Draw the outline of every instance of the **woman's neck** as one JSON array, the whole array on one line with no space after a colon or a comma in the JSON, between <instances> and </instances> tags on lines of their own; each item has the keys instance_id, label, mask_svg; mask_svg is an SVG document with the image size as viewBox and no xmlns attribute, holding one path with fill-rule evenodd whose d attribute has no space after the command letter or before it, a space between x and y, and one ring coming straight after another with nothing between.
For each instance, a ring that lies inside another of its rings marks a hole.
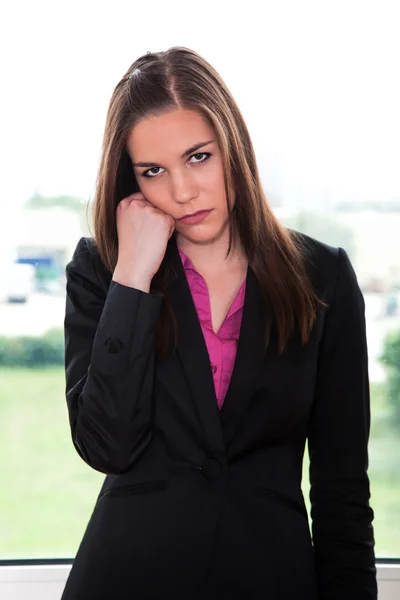
<instances>
[{"instance_id":1,"label":"woman's neck","mask_svg":"<svg viewBox=\"0 0 400 600\"><path fill-rule=\"evenodd\" d=\"M182 236L177 234L176 241L178 248L187 256L188 256L197 270L202 273L207 272L211 274L215 274L241 268L245 269L248 263L246 255L238 236L232 240L232 246L230 254L226 257L229 244L229 236L208 243L195 243Z\"/></svg>"}]
</instances>

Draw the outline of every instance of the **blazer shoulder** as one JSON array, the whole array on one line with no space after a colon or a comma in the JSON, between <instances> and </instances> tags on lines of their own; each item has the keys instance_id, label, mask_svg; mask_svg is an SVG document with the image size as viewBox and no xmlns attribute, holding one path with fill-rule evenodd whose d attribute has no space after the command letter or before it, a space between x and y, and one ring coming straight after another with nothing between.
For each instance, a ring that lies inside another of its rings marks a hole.
<instances>
[{"instance_id":1,"label":"blazer shoulder","mask_svg":"<svg viewBox=\"0 0 400 600\"><path fill-rule=\"evenodd\" d=\"M350 271L354 274L349 258L344 248L332 246L303 233L295 230L289 230L292 238L296 245L301 251L306 269L313 284L317 292L330 295L329 290L332 291L335 287L340 274L341 270Z\"/></svg>"},{"instance_id":2,"label":"blazer shoulder","mask_svg":"<svg viewBox=\"0 0 400 600\"><path fill-rule=\"evenodd\" d=\"M66 266L66 271L67 279L78 279L82 286L89 291L96 290L106 294L111 280L112 275L106 268L102 262L99 255L96 242L93 237L87 236L83 236L78 241L71 259Z\"/></svg>"}]
</instances>

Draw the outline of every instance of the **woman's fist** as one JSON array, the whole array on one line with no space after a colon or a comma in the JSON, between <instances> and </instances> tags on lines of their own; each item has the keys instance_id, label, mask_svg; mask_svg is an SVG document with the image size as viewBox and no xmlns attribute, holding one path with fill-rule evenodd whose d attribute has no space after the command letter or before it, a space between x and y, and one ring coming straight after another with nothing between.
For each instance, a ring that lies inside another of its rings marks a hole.
<instances>
[{"instance_id":1,"label":"woman's fist","mask_svg":"<svg viewBox=\"0 0 400 600\"><path fill-rule=\"evenodd\" d=\"M145 198L142 193L138 192L120 200L116 210L116 219L118 238L118 258L113 279L135 288L138 283L142 287L148 288L153 277L158 270L165 255L168 242L175 229L175 220L169 215L158 209Z\"/></svg>"}]
</instances>

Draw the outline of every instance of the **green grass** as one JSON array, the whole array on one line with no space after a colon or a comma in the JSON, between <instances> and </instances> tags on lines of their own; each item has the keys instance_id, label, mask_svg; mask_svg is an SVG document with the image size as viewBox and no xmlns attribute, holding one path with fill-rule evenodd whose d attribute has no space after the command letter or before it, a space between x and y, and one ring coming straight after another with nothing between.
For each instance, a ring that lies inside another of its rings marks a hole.
<instances>
[{"instance_id":1,"label":"green grass","mask_svg":"<svg viewBox=\"0 0 400 600\"><path fill-rule=\"evenodd\" d=\"M105 475L93 470L82 461L76 452L71 441L64 391L65 387L64 370L59 367L37 370L0 368L0 482L0 559L21 558L69 558L74 557ZM400 557L400 438L389 427L390 418L383 387L379 385L371 385L372 423L369 453L370 457L371 501L375 514L376 555L381 558ZM303 491L308 507L308 456L305 452Z\"/></svg>"},{"instance_id":2,"label":"green grass","mask_svg":"<svg viewBox=\"0 0 400 600\"><path fill-rule=\"evenodd\" d=\"M1 369L0 440L0 480L2 484L0 495L0 558L43 558L70 557L75 554L94 504L104 476L87 466L77 454L71 441L66 403L64 394L65 382L63 369L59 367L39 370L19 369Z\"/></svg>"}]
</instances>

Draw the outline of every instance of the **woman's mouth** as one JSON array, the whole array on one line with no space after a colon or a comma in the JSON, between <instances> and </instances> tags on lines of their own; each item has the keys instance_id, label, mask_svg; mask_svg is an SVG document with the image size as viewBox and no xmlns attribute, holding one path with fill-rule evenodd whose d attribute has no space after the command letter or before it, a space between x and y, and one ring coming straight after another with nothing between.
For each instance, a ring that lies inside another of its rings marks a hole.
<instances>
[{"instance_id":1,"label":"woman's mouth","mask_svg":"<svg viewBox=\"0 0 400 600\"><path fill-rule=\"evenodd\" d=\"M210 210L200 211L199 211L190 215L188 215L178 220L181 222L185 224L190 224L197 223L203 220L211 213L213 209Z\"/></svg>"}]
</instances>

